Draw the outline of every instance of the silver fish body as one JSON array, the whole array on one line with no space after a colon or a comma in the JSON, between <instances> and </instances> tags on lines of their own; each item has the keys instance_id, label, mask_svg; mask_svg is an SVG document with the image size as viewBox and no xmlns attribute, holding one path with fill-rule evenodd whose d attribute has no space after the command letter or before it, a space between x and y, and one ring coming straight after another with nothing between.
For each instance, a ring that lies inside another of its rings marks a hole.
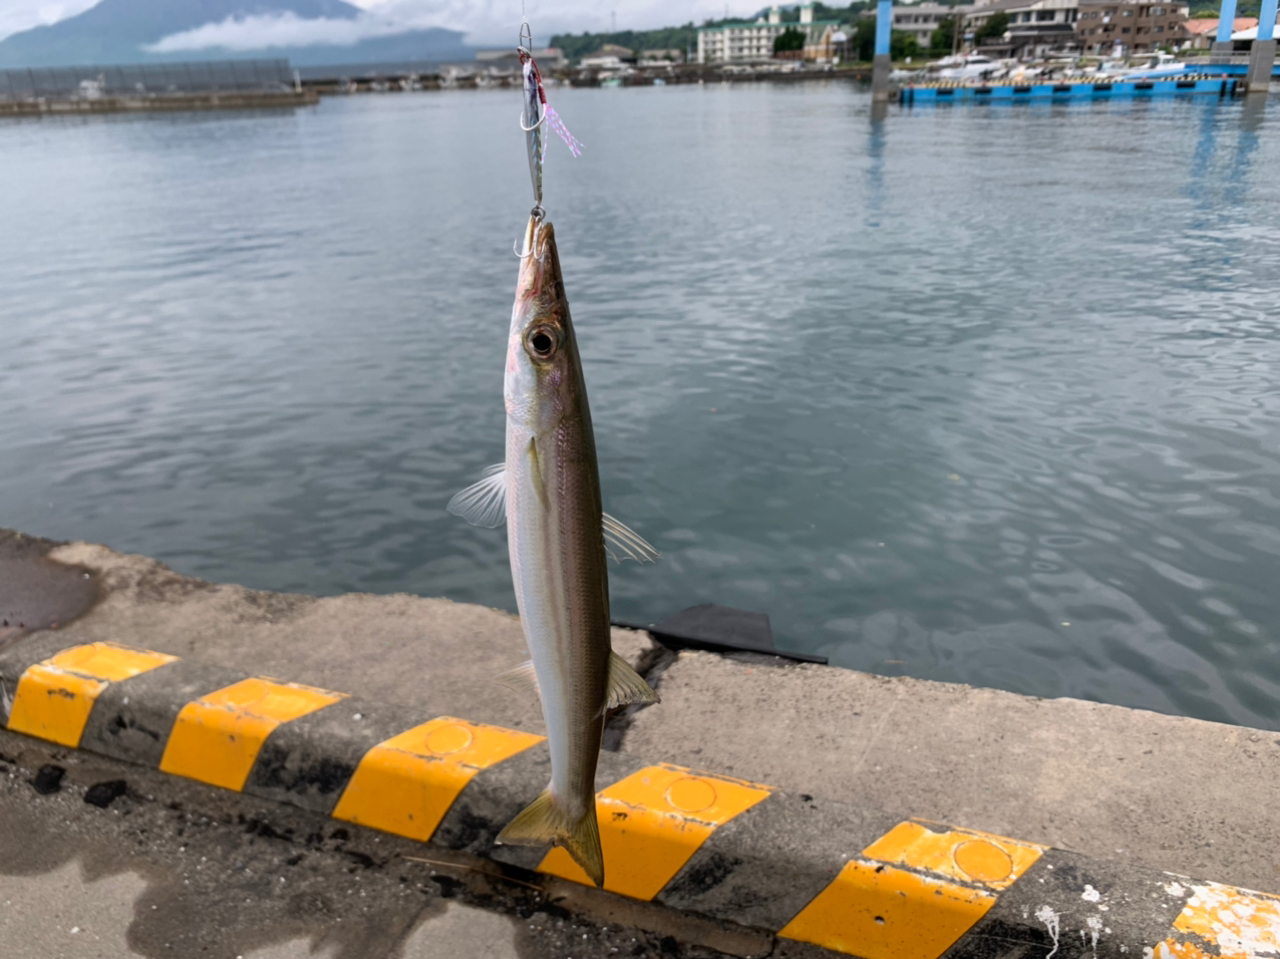
<instances>
[{"instance_id":1,"label":"silver fish body","mask_svg":"<svg viewBox=\"0 0 1280 959\"><path fill-rule=\"evenodd\" d=\"M449 508L482 525L494 525L499 499L505 509L510 563L521 622L532 659L524 675L539 690L551 754L552 776L547 790L508 825L497 839L510 844L539 845L552 842L563 846L598 886L604 883L604 868L595 809L594 780L607 709L629 702L657 702L655 692L611 650L606 539L623 554L638 559L656 558L651 547L603 512L595 445L584 379L551 225L534 216L528 225L509 338L503 390L507 415L505 468L455 497Z\"/></svg>"}]
</instances>

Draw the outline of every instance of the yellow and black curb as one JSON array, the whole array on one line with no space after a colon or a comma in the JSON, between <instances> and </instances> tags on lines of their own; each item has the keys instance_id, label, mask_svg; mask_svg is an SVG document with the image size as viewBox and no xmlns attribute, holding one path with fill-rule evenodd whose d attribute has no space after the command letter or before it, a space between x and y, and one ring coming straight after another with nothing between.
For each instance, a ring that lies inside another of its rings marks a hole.
<instances>
[{"instance_id":1,"label":"yellow and black curb","mask_svg":"<svg viewBox=\"0 0 1280 959\"><path fill-rule=\"evenodd\" d=\"M705 772L605 753L600 762L598 804L609 891L869 959L938 959L946 957L1151 957L1155 959L1280 959L1280 899L966 829L877 813ZM561 850L542 851L494 845L495 834L548 782L549 758L541 736L358 699L352 696L108 643L72 646L55 633L38 633L0 655L0 704L7 729L294 806L368 827L586 883L586 877Z\"/></svg>"}]
</instances>

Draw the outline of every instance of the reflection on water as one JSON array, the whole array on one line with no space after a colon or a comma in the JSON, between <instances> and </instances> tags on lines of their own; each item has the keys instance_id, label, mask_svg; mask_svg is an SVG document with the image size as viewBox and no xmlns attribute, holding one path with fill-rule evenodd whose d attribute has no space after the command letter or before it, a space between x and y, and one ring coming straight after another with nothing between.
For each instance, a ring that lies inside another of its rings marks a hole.
<instances>
[{"instance_id":1,"label":"reflection on water","mask_svg":"<svg viewBox=\"0 0 1280 959\"><path fill-rule=\"evenodd\" d=\"M1237 102L1210 100L872 112L868 95L837 83L789 87L560 91L557 106L588 149L579 161L551 143L547 190L591 390L607 506L666 554L656 567L621 566L612 577L616 614L643 621L704 600L770 612L779 640L851 667L1110 701L1280 729L1276 582L1280 567L1280 406L1275 291L1280 264L1274 119ZM443 511L449 496L502 454L501 370L516 262L509 251L530 203L511 94L464 92L329 101L300 113L47 121L0 125L7 184L1 240L0 524L157 555L188 573L272 589L410 591L513 607L502 532L472 529Z\"/></svg>"}]
</instances>

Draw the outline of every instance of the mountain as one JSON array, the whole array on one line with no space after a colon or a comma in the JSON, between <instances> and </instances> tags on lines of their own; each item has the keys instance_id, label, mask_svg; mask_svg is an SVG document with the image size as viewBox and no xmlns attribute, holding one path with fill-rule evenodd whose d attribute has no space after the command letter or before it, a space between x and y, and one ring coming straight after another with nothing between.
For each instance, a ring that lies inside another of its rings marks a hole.
<instances>
[{"instance_id":1,"label":"mountain","mask_svg":"<svg viewBox=\"0 0 1280 959\"><path fill-rule=\"evenodd\" d=\"M104 0L76 17L14 34L0 42L0 68L135 63L287 56L295 65L375 62L409 60L469 59L473 54L458 31L435 28L408 30L388 36L371 37L346 45L322 44L266 47L252 50L213 48L158 54L142 49L165 37L231 18L291 14L301 19L356 20L363 11L343 0Z\"/></svg>"}]
</instances>

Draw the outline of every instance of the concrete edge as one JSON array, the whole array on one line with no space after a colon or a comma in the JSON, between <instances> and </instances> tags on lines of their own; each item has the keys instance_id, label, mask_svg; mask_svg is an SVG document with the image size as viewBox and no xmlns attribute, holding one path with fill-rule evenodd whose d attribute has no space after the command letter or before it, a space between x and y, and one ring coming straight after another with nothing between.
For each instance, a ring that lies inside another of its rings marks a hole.
<instances>
[{"instance_id":1,"label":"concrete edge","mask_svg":"<svg viewBox=\"0 0 1280 959\"><path fill-rule=\"evenodd\" d=\"M1180 957L1227 956L1280 959L1280 898L1083 856L982 832L881 813L705 772L606 752L600 757L598 802L609 892L867 959L982 957L1017 954ZM542 737L107 643L71 646L55 632L43 631L0 653L0 716L9 730L298 807L448 849L586 884L586 878L561 850L546 851L495 845L496 832L547 784L550 760Z\"/></svg>"}]
</instances>

